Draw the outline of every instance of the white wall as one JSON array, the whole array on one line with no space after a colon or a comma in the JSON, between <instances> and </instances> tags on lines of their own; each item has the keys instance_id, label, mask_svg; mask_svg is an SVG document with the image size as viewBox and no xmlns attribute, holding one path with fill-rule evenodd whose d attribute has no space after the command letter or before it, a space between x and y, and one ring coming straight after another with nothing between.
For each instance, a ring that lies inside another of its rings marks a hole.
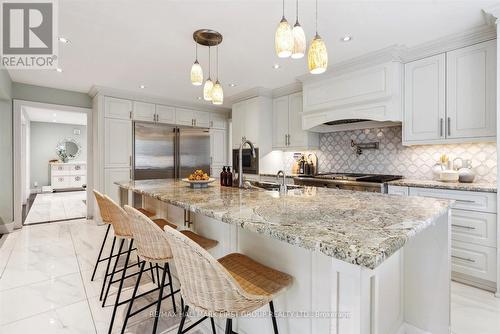
<instances>
[{"instance_id":1,"label":"white wall","mask_svg":"<svg viewBox=\"0 0 500 334\"><path fill-rule=\"evenodd\" d=\"M13 182L12 178L13 174L12 170L12 154L12 111L11 88L11 82L10 77L7 71L3 69L0 69L0 157L1 155L0 164L0 225L4 224L10 224L13 220ZM0 233L2 233L3 228L0 226Z\"/></svg>"},{"instance_id":2,"label":"white wall","mask_svg":"<svg viewBox=\"0 0 500 334\"><path fill-rule=\"evenodd\" d=\"M31 122L30 130L31 128L30 169L30 184L32 189L35 189L33 182L38 181L38 189L46 185L50 185L48 161L53 159L57 159L56 148L58 142L66 138L74 138L79 142L82 148L81 154L74 160L81 161L86 161L87 155L87 135L86 126L82 125L62 124L57 123ZM81 134L76 136L73 132L74 129L79 129Z\"/></svg>"}]
</instances>

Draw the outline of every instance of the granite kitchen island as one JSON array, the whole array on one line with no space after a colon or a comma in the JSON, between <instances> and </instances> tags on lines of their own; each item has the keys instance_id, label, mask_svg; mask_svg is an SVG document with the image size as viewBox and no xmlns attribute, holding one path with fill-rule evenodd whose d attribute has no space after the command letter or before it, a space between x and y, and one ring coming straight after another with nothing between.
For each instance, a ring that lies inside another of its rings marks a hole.
<instances>
[{"instance_id":1,"label":"granite kitchen island","mask_svg":"<svg viewBox=\"0 0 500 334\"><path fill-rule=\"evenodd\" d=\"M142 203L135 204L155 211L158 215L178 225L179 229L190 228L203 235L218 240L220 244L211 252L216 258L232 252L241 252L263 263L294 276L293 286L275 300L281 333L319 334L326 333L377 333L381 334L424 333L442 334L449 333L450 287L450 256L449 201L416 197L402 197L371 193L309 187L289 191L285 193L260 189L245 189L222 187L214 184L205 189L190 189L183 181L163 180L119 182L121 204L129 203L133 193L140 194ZM238 318L234 330L239 333L272 333L271 321L266 316L259 318Z\"/></svg>"}]
</instances>

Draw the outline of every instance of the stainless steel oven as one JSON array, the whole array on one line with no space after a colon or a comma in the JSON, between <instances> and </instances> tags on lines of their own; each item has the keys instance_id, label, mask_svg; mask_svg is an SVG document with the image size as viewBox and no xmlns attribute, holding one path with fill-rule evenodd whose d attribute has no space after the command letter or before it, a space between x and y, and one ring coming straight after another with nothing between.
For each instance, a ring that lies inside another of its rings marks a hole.
<instances>
[{"instance_id":1,"label":"stainless steel oven","mask_svg":"<svg viewBox=\"0 0 500 334\"><path fill-rule=\"evenodd\" d=\"M256 157L254 159L252 156L252 149L242 149L242 159L243 173L248 174L259 174L259 152L258 148L255 148L255 153ZM233 149L233 168L235 173L238 173L239 149Z\"/></svg>"}]
</instances>

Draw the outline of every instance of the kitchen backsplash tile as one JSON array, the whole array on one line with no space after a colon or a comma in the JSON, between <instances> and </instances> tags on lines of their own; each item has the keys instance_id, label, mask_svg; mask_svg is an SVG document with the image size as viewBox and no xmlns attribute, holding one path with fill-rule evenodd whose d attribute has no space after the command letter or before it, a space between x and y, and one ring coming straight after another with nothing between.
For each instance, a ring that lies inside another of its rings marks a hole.
<instances>
[{"instance_id":1,"label":"kitchen backsplash tile","mask_svg":"<svg viewBox=\"0 0 500 334\"><path fill-rule=\"evenodd\" d=\"M438 160L441 154L446 154L452 159L459 157L465 159L471 159L476 176L475 182L496 182L497 155L496 144L491 142L462 144L406 146L402 146L402 127L387 127L370 129L320 134L320 150L316 152L318 156L318 169L319 173L334 172L353 172L403 175L408 178L421 179L432 179L432 167ZM351 140L360 143L379 141L380 145L378 150L364 150L362 154L358 156L351 146ZM288 168L293 162L293 152L284 154L284 165Z\"/></svg>"}]
</instances>

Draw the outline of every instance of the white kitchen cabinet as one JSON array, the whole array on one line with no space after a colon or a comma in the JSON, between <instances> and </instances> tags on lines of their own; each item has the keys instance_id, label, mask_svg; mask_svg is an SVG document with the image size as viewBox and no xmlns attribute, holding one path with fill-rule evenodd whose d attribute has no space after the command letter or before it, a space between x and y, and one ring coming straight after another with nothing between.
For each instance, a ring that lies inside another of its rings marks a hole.
<instances>
[{"instance_id":1,"label":"white kitchen cabinet","mask_svg":"<svg viewBox=\"0 0 500 334\"><path fill-rule=\"evenodd\" d=\"M456 50L447 53L447 138L462 138L495 137L496 131L496 39Z\"/></svg>"},{"instance_id":2,"label":"white kitchen cabinet","mask_svg":"<svg viewBox=\"0 0 500 334\"><path fill-rule=\"evenodd\" d=\"M277 149L281 149L286 147L288 142L288 138L289 128L288 124L289 112L289 96L282 96L284 97L275 98L273 101L273 148Z\"/></svg>"},{"instance_id":3,"label":"white kitchen cabinet","mask_svg":"<svg viewBox=\"0 0 500 334\"><path fill-rule=\"evenodd\" d=\"M277 98L273 100L273 149L317 149L319 146L319 134L308 131L304 131L302 128L302 109L303 107L302 94L301 92Z\"/></svg>"},{"instance_id":4,"label":"white kitchen cabinet","mask_svg":"<svg viewBox=\"0 0 500 334\"><path fill-rule=\"evenodd\" d=\"M156 105L156 120L158 123L169 124L175 124L175 108L173 107L161 105Z\"/></svg>"},{"instance_id":5,"label":"white kitchen cabinet","mask_svg":"<svg viewBox=\"0 0 500 334\"><path fill-rule=\"evenodd\" d=\"M211 166L222 166L227 165L227 134L225 130L221 129L210 129L210 138L211 160Z\"/></svg>"},{"instance_id":6,"label":"white kitchen cabinet","mask_svg":"<svg viewBox=\"0 0 500 334\"><path fill-rule=\"evenodd\" d=\"M405 64L405 78L404 129L403 144L408 145L461 143L476 141L489 141L494 140L496 133L496 39L412 62Z\"/></svg>"},{"instance_id":7,"label":"white kitchen cabinet","mask_svg":"<svg viewBox=\"0 0 500 334\"><path fill-rule=\"evenodd\" d=\"M208 112L180 108L176 108L176 124L180 125L198 127L208 128L210 125L210 113Z\"/></svg>"},{"instance_id":8,"label":"white kitchen cabinet","mask_svg":"<svg viewBox=\"0 0 500 334\"><path fill-rule=\"evenodd\" d=\"M178 125L193 126L194 124L193 119L194 121L194 114L193 110L189 109L180 108L176 108L175 112L176 124Z\"/></svg>"},{"instance_id":9,"label":"white kitchen cabinet","mask_svg":"<svg viewBox=\"0 0 500 334\"><path fill-rule=\"evenodd\" d=\"M132 120L126 120L110 118L105 118L104 121L104 168L111 168L124 167L128 168L131 167L132 147Z\"/></svg>"},{"instance_id":10,"label":"white kitchen cabinet","mask_svg":"<svg viewBox=\"0 0 500 334\"><path fill-rule=\"evenodd\" d=\"M155 104L136 101L134 101L133 104L133 119L137 121L155 122L156 120L156 108Z\"/></svg>"},{"instance_id":11,"label":"white kitchen cabinet","mask_svg":"<svg viewBox=\"0 0 500 334\"><path fill-rule=\"evenodd\" d=\"M105 181L104 186L104 193L113 199L116 203L120 203L119 187L114 183L116 182L130 180L131 176L131 168L105 168L104 173L104 177Z\"/></svg>"},{"instance_id":12,"label":"white kitchen cabinet","mask_svg":"<svg viewBox=\"0 0 500 334\"><path fill-rule=\"evenodd\" d=\"M397 194L453 200L450 219L451 235L451 249L452 279L484 289L498 292L500 284L497 274L497 270L500 260L497 255L498 240L497 233L497 208L496 204L497 194L493 193L425 188L397 186L389 185L388 190L389 194Z\"/></svg>"},{"instance_id":13,"label":"white kitchen cabinet","mask_svg":"<svg viewBox=\"0 0 500 334\"><path fill-rule=\"evenodd\" d=\"M405 64L405 100L404 107L405 109L403 126L404 130L404 140L407 142L424 140L428 142L445 138L446 99L446 58L444 53L436 56L426 58Z\"/></svg>"},{"instance_id":14,"label":"white kitchen cabinet","mask_svg":"<svg viewBox=\"0 0 500 334\"><path fill-rule=\"evenodd\" d=\"M226 116L218 113L210 113L210 128L219 129L227 129L227 120Z\"/></svg>"},{"instance_id":15,"label":"white kitchen cabinet","mask_svg":"<svg viewBox=\"0 0 500 334\"><path fill-rule=\"evenodd\" d=\"M131 115L133 107L132 105L132 101L124 99L115 98L106 96L104 99L104 115L106 118L125 119L131 119Z\"/></svg>"},{"instance_id":16,"label":"white kitchen cabinet","mask_svg":"<svg viewBox=\"0 0 500 334\"><path fill-rule=\"evenodd\" d=\"M209 112L201 111L195 111L193 112L194 120L194 126L198 127L209 128L210 126L210 114Z\"/></svg>"},{"instance_id":17,"label":"white kitchen cabinet","mask_svg":"<svg viewBox=\"0 0 500 334\"><path fill-rule=\"evenodd\" d=\"M239 148L243 136L244 137L252 142L255 146L259 148L259 154L266 154L272 150L272 100L266 97L256 97L237 103L233 105L232 124L232 142L233 148Z\"/></svg>"}]
</instances>

